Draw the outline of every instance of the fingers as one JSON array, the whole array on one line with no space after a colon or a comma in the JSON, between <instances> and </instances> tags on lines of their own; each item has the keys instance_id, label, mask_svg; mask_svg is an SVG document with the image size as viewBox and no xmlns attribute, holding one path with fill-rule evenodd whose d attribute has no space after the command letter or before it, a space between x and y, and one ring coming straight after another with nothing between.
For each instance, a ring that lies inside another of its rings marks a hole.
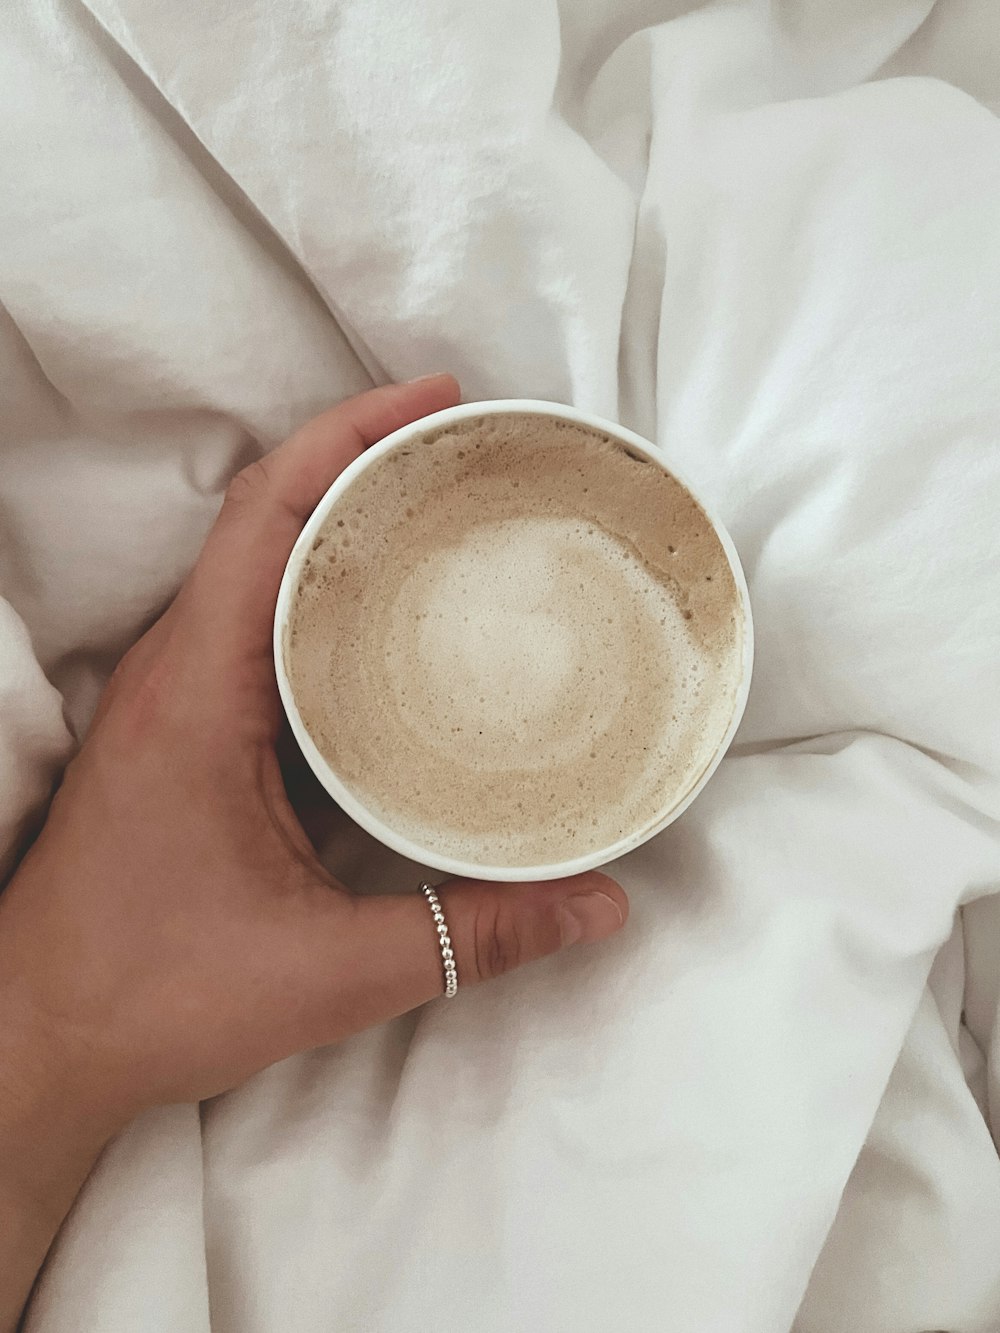
<instances>
[{"instance_id":1,"label":"fingers","mask_svg":"<svg viewBox=\"0 0 1000 1333\"><path fill-rule=\"evenodd\" d=\"M597 871L558 881L515 884L456 881L437 887L454 952L459 978L459 1003L462 990L576 944L596 941L616 933L628 917L628 900L621 886ZM325 1043L400 1014L443 993L442 957L434 919L423 893L350 899L350 919L342 920L329 941L317 934L319 990L316 1022L327 1031L316 1039Z\"/></svg>"},{"instance_id":2,"label":"fingers","mask_svg":"<svg viewBox=\"0 0 1000 1333\"><path fill-rule=\"evenodd\" d=\"M307 423L286 442L236 478L235 492L227 519L239 519L248 509L259 508L274 516L275 511L292 521L286 526L289 535L296 524L299 529L337 475L366 448L397 429L425 415L459 402L460 392L456 379L446 373L398 385L387 385L352 397Z\"/></svg>"},{"instance_id":3,"label":"fingers","mask_svg":"<svg viewBox=\"0 0 1000 1333\"><path fill-rule=\"evenodd\" d=\"M274 607L285 563L308 516L338 475L367 447L406 424L459 401L461 390L452 376L443 374L406 384L384 386L350 398L306 424L285 443L235 476L192 576L186 595L211 617L215 637L242 653L268 653Z\"/></svg>"}]
</instances>

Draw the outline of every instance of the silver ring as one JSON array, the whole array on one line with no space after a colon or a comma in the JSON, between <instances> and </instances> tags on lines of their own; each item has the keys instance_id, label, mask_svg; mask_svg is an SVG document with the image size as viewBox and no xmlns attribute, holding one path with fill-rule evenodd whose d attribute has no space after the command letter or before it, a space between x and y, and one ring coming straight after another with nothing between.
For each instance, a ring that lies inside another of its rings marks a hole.
<instances>
[{"instance_id":1,"label":"silver ring","mask_svg":"<svg viewBox=\"0 0 1000 1333\"><path fill-rule=\"evenodd\" d=\"M425 882L421 882L420 889L427 899L433 915L443 963L445 988L444 992L445 998L453 998L458 992L458 977L452 944L442 908L434 887Z\"/></svg>"}]
</instances>

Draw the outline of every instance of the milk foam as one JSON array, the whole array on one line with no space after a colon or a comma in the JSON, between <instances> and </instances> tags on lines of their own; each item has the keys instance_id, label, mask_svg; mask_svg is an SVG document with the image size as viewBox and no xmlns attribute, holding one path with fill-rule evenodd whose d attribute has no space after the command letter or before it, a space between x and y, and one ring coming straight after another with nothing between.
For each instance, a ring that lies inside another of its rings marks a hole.
<instances>
[{"instance_id":1,"label":"milk foam","mask_svg":"<svg viewBox=\"0 0 1000 1333\"><path fill-rule=\"evenodd\" d=\"M546 416L477 418L388 455L357 479L328 517L305 566L286 634L286 665L303 721L327 761L357 797L396 830L439 854L500 866L552 863L603 848L652 824L697 781L729 725L741 673L742 629L735 583L721 544L695 501L673 478L593 431Z\"/></svg>"}]
</instances>

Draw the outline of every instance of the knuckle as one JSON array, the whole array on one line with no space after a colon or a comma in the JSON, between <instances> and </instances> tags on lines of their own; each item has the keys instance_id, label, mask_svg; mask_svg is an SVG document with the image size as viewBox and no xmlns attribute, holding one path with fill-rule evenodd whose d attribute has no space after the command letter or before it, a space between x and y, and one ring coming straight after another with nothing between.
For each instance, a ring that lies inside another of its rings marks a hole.
<instances>
[{"instance_id":1,"label":"knuckle","mask_svg":"<svg viewBox=\"0 0 1000 1333\"><path fill-rule=\"evenodd\" d=\"M496 978L518 966L522 960L523 952L515 918L495 903L485 903L477 908L473 923L474 958L476 973L479 980L488 980Z\"/></svg>"},{"instance_id":2,"label":"knuckle","mask_svg":"<svg viewBox=\"0 0 1000 1333\"><path fill-rule=\"evenodd\" d=\"M270 470L266 459L259 459L237 472L231 479L225 492L224 507L232 509L240 509L257 502L266 494L270 484Z\"/></svg>"},{"instance_id":3,"label":"knuckle","mask_svg":"<svg viewBox=\"0 0 1000 1333\"><path fill-rule=\"evenodd\" d=\"M122 717L129 729L140 733L155 734L161 731L170 719L174 710L176 695L169 673L159 668L143 672L134 680L126 698L122 700Z\"/></svg>"},{"instance_id":4,"label":"knuckle","mask_svg":"<svg viewBox=\"0 0 1000 1333\"><path fill-rule=\"evenodd\" d=\"M132 645L123 655L116 664L108 680L106 689L109 696L117 695L124 687L133 671L136 657L136 645Z\"/></svg>"},{"instance_id":5,"label":"knuckle","mask_svg":"<svg viewBox=\"0 0 1000 1333\"><path fill-rule=\"evenodd\" d=\"M132 690L133 683L141 671L141 664L143 640L139 640L126 651L114 667L103 691L95 717L95 722L105 716L114 704L120 706L121 699L127 699Z\"/></svg>"},{"instance_id":6,"label":"knuckle","mask_svg":"<svg viewBox=\"0 0 1000 1333\"><path fill-rule=\"evenodd\" d=\"M191 700L198 692L186 687L180 665L166 653L138 654L130 661L128 654L119 666L121 673L118 684L110 693L107 715L113 731L127 747L147 749L153 739L164 740L187 734L191 729L192 715L198 710Z\"/></svg>"}]
</instances>

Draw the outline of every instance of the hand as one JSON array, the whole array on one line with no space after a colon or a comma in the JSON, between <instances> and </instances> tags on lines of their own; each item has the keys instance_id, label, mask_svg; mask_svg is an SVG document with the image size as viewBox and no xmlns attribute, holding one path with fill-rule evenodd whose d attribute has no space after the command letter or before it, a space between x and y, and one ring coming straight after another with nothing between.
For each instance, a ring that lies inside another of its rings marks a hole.
<instances>
[{"instance_id":1,"label":"hand","mask_svg":"<svg viewBox=\"0 0 1000 1333\"><path fill-rule=\"evenodd\" d=\"M369 444L413 419L458 401L454 379L443 376L362 394L309 423L277 451L235 476L201 556L171 607L124 658L107 688L86 741L65 775L43 831L0 901L0 1044L10 1105L37 1107L53 1098L75 1110L73 1124L90 1126L91 1151L139 1110L158 1103L211 1098L291 1053L333 1042L427 1002L442 991L441 960L427 902L418 894L355 898L322 868L289 803L274 749L283 721L271 660L271 621L283 567L305 520L336 475ZM566 881L512 885L454 882L439 889L453 941L462 987L492 977L579 939L594 940L618 930L628 910L624 892L603 874L591 873ZM0 1112L0 1160L24 1147L7 1141ZM8 1119L7 1137L25 1133L26 1114Z\"/></svg>"}]
</instances>

